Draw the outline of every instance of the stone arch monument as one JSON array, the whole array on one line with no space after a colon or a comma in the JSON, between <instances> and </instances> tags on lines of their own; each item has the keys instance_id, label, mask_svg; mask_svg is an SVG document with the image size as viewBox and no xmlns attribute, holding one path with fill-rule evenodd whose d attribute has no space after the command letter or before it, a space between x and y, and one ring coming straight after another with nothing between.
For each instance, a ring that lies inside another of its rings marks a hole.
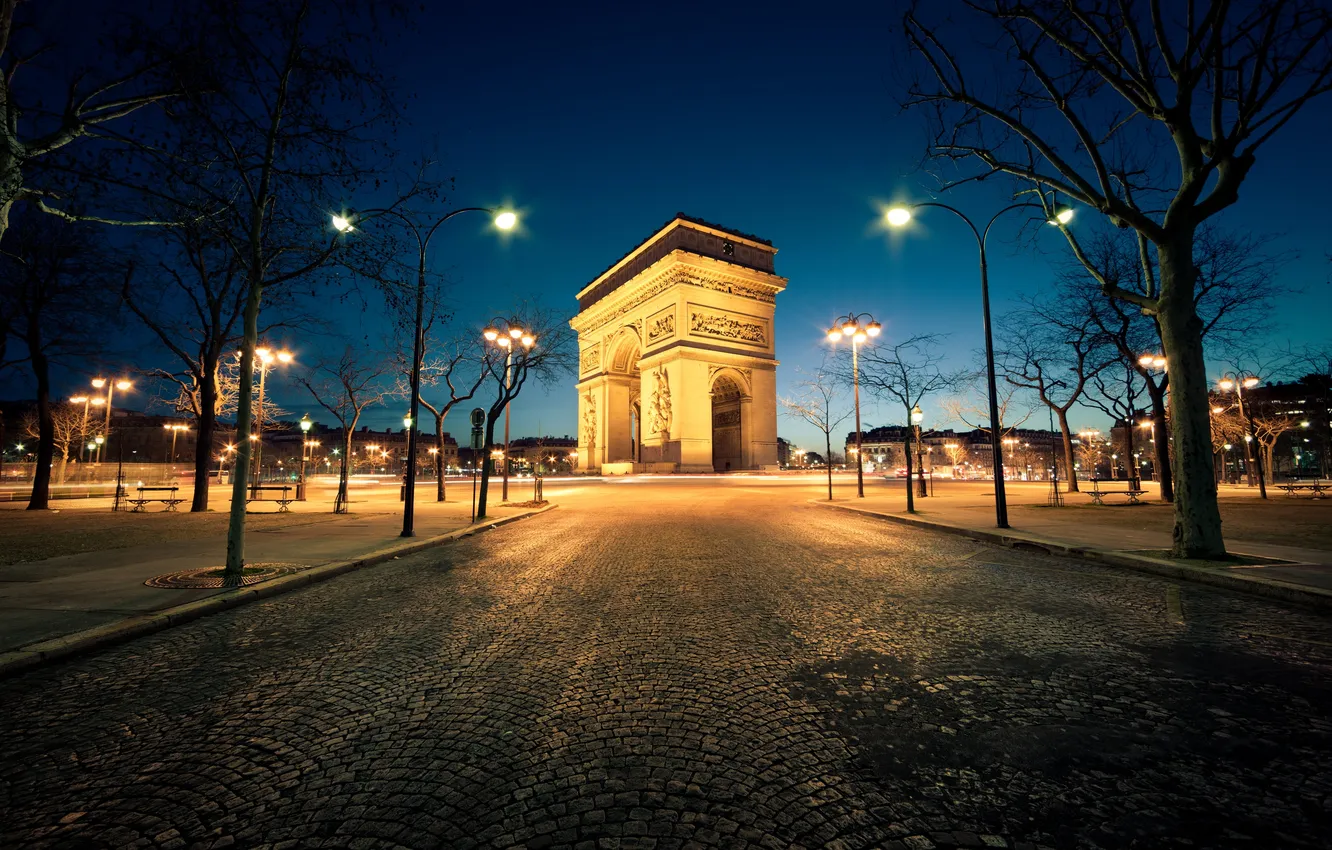
<instances>
[{"instance_id":1,"label":"stone arch monument","mask_svg":"<svg viewBox=\"0 0 1332 850\"><path fill-rule=\"evenodd\" d=\"M767 241L680 214L578 292L579 311L570 324L579 338L579 469L589 472L705 472L777 468L776 394L773 319L776 296L788 282L774 273L775 248Z\"/></svg>"}]
</instances>

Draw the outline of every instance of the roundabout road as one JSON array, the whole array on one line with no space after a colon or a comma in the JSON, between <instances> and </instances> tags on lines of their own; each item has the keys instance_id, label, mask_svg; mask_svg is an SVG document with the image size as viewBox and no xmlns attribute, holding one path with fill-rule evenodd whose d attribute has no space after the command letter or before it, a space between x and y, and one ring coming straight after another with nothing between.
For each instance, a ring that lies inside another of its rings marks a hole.
<instances>
[{"instance_id":1,"label":"roundabout road","mask_svg":"<svg viewBox=\"0 0 1332 850\"><path fill-rule=\"evenodd\" d=\"M1238 595L923 532L806 504L815 490L737 481L562 488L561 508L545 516L0 683L0 846L9 847L847 847L1325 847L1332 822L1332 623L1327 618Z\"/></svg>"}]
</instances>

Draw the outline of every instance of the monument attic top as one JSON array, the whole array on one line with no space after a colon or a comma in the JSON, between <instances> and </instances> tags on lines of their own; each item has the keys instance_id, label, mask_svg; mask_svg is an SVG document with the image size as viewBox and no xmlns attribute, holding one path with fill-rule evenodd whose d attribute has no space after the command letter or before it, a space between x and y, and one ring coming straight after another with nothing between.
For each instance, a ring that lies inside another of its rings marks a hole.
<instances>
[{"instance_id":1,"label":"monument attic top","mask_svg":"<svg viewBox=\"0 0 1332 850\"><path fill-rule=\"evenodd\" d=\"M614 263L578 293L579 311L583 312L648 267L673 251L678 250L774 275L774 256L777 250L770 241L679 213L675 217Z\"/></svg>"}]
</instances>

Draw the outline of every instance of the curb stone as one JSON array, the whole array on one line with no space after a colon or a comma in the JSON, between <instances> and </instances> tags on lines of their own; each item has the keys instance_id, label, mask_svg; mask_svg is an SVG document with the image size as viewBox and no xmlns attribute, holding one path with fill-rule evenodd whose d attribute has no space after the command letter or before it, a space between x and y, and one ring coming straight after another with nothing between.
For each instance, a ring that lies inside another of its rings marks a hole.
<instances>
[{"instance_id":1,"label":"curb stone","mask_svg":"<svg viewBox=\"0 0 1332 850\"><path fill-rule=\"evenodd\" d=\"M1207 568L1177 563L1166 559L1131 554L1054 540L1023 532L975 529L919 518L886 513L848 505L834 504L814 499L811 504L967 538L1010 548L1025 546L1040 548L1050 554L1067 556L1105 565L1115 566L1183 581L1189 581L1300 604L1323 610L1332 610L1332 591L1300 585L1280 580L1245 576L1216 572ZM1245 553L1230 553L1241 556Z\"/></svg>"},{"instance_id":2,"label":"curb stone","mask_svg":"<svg viewBox=\"0 0 1332 850\"><path fill-rule=\"evenodd\" d=\"M313 585L343 574L412 554L553 510L557 505L551 505L488 521L425 539L392 545L357 558L315 566L298 572L169 608L35 643L23 648L0 653L0 679L4 678L59 660L66 659L170 628L216 613Z\"/></svg>"}]
</instances>

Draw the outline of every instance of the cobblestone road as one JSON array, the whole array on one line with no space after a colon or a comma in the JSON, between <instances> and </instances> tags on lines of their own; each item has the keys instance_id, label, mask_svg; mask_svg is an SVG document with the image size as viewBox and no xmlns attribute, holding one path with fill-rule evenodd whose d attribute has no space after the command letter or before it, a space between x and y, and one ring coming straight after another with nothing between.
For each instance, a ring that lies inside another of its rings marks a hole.
<instances>
[{"instance_id":1,"label":"cobblestone road","mask_svg":"<svg viewBox=\"0 0 1332 850\"><path fill-rule=\"evenodd\" d=\"M1329 847L1332 824L1332 619L1244 597L1039 555L1007 551L811 506L787 491L730 486L606 488L538 519L133 642L89 658L0 683L0 846L9 847L835 847Z\"/></svg>"}]
</instances>

